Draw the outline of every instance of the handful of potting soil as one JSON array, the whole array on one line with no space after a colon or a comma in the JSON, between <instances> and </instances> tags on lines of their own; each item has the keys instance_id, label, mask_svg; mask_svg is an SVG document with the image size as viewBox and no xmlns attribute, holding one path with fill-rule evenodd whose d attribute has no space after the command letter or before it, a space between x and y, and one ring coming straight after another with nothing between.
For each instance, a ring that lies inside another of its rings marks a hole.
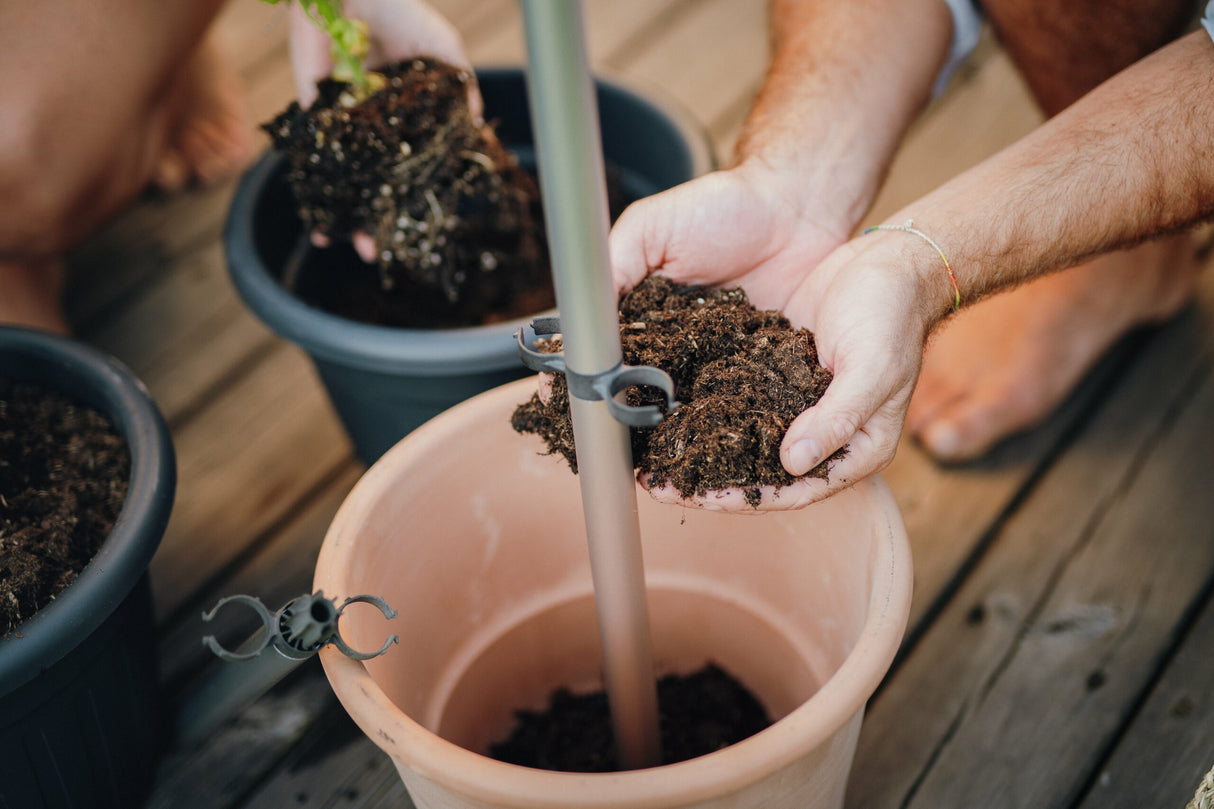
<instances>
[{"instance_id":1,"label":"handful of potting soil","mask_svg":"<svg viewBox=\"0 0 1214 809\"><path fill-rule=\"evenodd\" d=\"M289 182L298 202L300 218L309 231L331 239L346 240L359 231L373 238L383 287L390 290L411 283L439 289L451 303L469 296L493 300L501 297L499 288L505 280L513 286L544 285L548 271L537 185L497 139L491 126L473 118L466 96L471 75L434 58L417 58L382 69L387 86L350 107L346 83L327 78L318 83L319 98L305 111L296 102L263 127L290 163Z\"/></svg>"},{"instance_id":2,"label":"handful of potting soil","mask_svg":"<svg viewBox=\"0 0 1214 809\"><path fill-rule=\"evenodd\" d=\"M620 301L619 316L624 364L655 366L671 375L681 407L653 428L632 428L631 435L634 464L652 489L670 485L684 498L699 497L711 491L742 488L750 505L758 506L761 486L783 487L797 480L785 471L779 457L780 444L793 419L820 399L833 377L819 362L811 332L793 328L781 312L755 310L741 289L711 289L684 285L659 276L649 276ZM541 435L551 453L560 453L577 472L573 430L568 405L568 389L563 377L557 375L547 398L537 394L517 408L511 421L515 431ZM627 392L628 405L664 405L664 398L656 391L636 386ZM830 463L844 454L841 449L806 475L825 479ZM541 350L560 351L560 340L552 340Z\"/></svg>"},{"instance_id":3,"label":"handful of potting soil","mask_svg":"<svg viewBox=\"0 0 1214 809\"><path fill-rule=\"evenodd\" d=\"M56 598L84 569L109 534L121 510L127 492L131 461L127 445L106 416L53 390L0 378L0 499L5 507L0 511L0 535L3 539L3 564L0 568L0 638L5 637Z\"/></svg>"}]
</instances>

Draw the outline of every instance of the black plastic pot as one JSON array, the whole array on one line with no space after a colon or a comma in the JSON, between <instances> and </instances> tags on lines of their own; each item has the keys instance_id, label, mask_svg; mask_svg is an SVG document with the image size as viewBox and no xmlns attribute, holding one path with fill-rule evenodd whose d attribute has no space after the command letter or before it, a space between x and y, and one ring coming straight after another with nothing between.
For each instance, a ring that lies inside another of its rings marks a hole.
<instances>
[{"instance_id":1,"label":"black plastic pot","mask_svg":"<svg viewBox=\"0 0 1214 809\"><path fill-rule=\"evenodd\" d=\"M0 808L127 809L141 804L151 783L162 738L156 659L156 632L146 569L163 536L172 506L176 476L174 453L166 425L143 386L118 362L78 342L30 330L0 326L0 377L34 382L76 398L108 416L127 441L131 454L131 476L127 496L115 526L92 561L62 594L0 642Z\"/></svg>"},{"instance_id":2,"label":"black plastic pot","mask_svg":"<svg viewBox=\"0 0 1214 809\"><path fill-rule=\"evenodd\" d=\"M285 176L285 160L268 153L242 179L233 201L225 232L226 253L233 282L248 306L277 334L299 345L310 355L360 458L369 465L407 433L436 414L473 395L530 373L520 363L514 333L531 321L530 317L481 327L435 330L393 328L351 321L307 305L284 289L280 281L284 268L305 240ZM687 181L713 167L712 153L705 133L680 111L647 95L600 78L597 89L605 160L619 171L625 193L636 199ZM495 121L500 139L526 163L533 162L532 131L523 70L515 67L477 71L487 119ZM309 260L322 260L323 253L312 253Z\"/></svg>"}]
</instances>

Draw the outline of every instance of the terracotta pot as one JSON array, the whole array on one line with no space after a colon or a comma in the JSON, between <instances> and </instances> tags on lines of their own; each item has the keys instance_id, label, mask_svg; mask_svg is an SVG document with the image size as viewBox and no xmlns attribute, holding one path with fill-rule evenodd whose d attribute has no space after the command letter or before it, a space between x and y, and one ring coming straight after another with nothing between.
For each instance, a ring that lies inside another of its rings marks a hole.
<instances>
[{"instance_id":1,"label":"terracotta pot","mask_svg":"<svg viewBox=\"0 0 1214 809\"><path fill-rule=\"evenodd\" d=\"M157 673L156 635L147 568L162 538L173 504L176 470L169 430L145 389L123 365L79 342L31 330L0 326L0 377L36 383L84 402L107 416L126 440L132 457L128 492L118 519L96 555L70 586L0 642L0 807L96 809L139 806L149 789L163 741Z\"/></svg>"},{"instance_id":2,"label":"terracotta pot","mask_svg":"<svg viewBox=\"0 0 1214 809\"><path fill-rule=\"evenodd\" d=\"M658 674L686 673L714 660L755 693L776 721L770 728L729 748L679 764L621 773L582 775L515 767L481 755L488 745L507 736L515 709L540 708L560 685L579 691L600 688L600 654L578 482L561 459L541 455L539 439L512 432L509 415L534 390L535 380L521 380L466 401L410 434L371 468L345 501L325 538L314 585L332 597L371 592L384 596L401 615L389 625L378 615L351 613L343 623L342 633L357 647L377 647L387 632L398 632L402 642L383 657L362 664L323 650L324 667L337 696L366 734L391 756L419 808L742 807L817 809L840 806L864 706L892 661L905 627L911 591L910 553L898 510L885 482L875 477L813 508L763 516L729 516L657 504L642 492L638 495Z\"/></svg>"},{"instance_id":3,"label":"terracotta pot","mask_svg":"<svg viewBox=\"0 0 1214 809\"><path fill-rule=\"evenodd\" d=\"M369 464L412 429L448 407L485 390L531 373L521 364L513 334L530 322L532 316L483 326L440 330L393 328L345 319L308 305L284 289L280 280L303 232L286 179L286 160L270 152L244 175L233 200L223 237L233 283L249 308L276 333L302 347L310 356L360 459ZM600 78L597 87L605 159L616 169L627 197L641 198L686 181L714 167L706 132L675 106L650 94ZM487 119L495 122L500 139L527 165L534 165L533 137L523 71L519 67L477 70ZM355 261L347 248L308 252L305 263Z\"/></svg>"}]
</instances>

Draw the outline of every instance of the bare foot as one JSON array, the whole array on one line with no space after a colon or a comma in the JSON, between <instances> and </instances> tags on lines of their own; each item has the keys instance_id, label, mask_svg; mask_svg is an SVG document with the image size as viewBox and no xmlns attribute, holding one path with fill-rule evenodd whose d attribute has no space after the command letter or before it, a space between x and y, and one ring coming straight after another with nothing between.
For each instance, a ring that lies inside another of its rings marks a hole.
<instances>
[{"instance_id":1,"label":"bare foot","mask_svg":"<svg viewBox=\"0 0 1214 809\"><path fill-rule=\"evenodd\" d=\"M37 328L59 334L67 334L69 330L60 305L60 297L63 281L63 268L61 262L50 261L40 264L0 262L0 324Z\"/></svg>"},{"instance_id":2,"label":"bare foot","mask_svg":"<svg viewBox=\"0 0 1214 809\"><path fill-rule=\"evenodd\" d=\"M254 142L239 77L226 61L216 44L209 38L200 43L196 51L180 69L169 90L168 107L169 120L166 141L153 169L153 183L162 190L175 191L194 181L207 184L235 175L247 165L253 154Z\"/></svg>"},{"instance_id":3,"label":"bare foot","mask_svg":"<svg viewBox=\"0 0 1214 809\"><path fill-rule=\"evenodd\" d=\"M929 344L920 378L908 412L907 428L931 455L944 462L977 458L1006 437L1030 427L1050 415L1117 339L1135 327L1161 322L1173 316L1191 299L1200 267L1191 236L1181 235L1146 243L1134 249L1110 254L986 300L958 314Z\"/></svg>"}]
</instances>

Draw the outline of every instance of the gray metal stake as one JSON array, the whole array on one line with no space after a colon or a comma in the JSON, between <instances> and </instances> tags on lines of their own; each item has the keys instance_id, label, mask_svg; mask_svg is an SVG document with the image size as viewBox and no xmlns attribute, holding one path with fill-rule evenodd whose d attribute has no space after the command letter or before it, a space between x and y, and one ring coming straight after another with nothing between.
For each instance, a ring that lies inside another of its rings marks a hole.
<instances>
[{"instance_id":1,"label":"gray metal stake","mask_svg":"<svg viewBox=\"0 0 1214 809\"><path fill-rule=\"evenodd\" d=\"M528 88L557 300L561 316L565 361L568 371L589 377L610 371L622 363L615 289L611 281L607 242L609 224L604 166L596 100L586 55L580 4L575 0L522 0L528 51ZM569 397L604 660L604 675L621 766L631 770L661 763L656 690L633 469L628 428L613 418L605 401Z\"/></svg>"}]
</instances>

